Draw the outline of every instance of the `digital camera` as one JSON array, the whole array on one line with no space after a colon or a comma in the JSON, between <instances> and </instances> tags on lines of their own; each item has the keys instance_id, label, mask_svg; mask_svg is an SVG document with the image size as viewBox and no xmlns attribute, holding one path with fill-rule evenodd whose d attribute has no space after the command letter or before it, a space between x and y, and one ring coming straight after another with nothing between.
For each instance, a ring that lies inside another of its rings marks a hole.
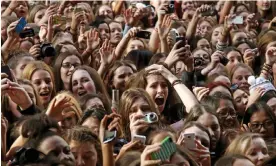
<instances>
[{"instance_id":1,"label":"digital camera","mask_svg":"<svg viewBox=\"0 0 276 166\"><path fill-rule=\"evenodd\" d=\"M149 123L153 123L158 121L158 117L156 113L152 112L145 114L144 120Z\"/></svg>"}]
</instances>

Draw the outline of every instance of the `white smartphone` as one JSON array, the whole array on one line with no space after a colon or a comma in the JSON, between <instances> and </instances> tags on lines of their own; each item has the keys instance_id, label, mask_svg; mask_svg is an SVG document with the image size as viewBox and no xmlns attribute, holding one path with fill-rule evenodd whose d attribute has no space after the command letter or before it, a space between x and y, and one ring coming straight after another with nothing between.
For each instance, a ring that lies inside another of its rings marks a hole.
<instances>
[{"instance_id":1,"label":"white smartphone","mask_svg":"<svg viewBox=\"0 0 276 166\"><path fill-rule=\"evenodd\" d=\"M232 21L233 24L243 24L243 16L236 16Z\"/></svg>"},{"instance_id":2,"label":"white smartphone","mask_svg":"<svg viewBox=\"0 0 276 166\"><path fill-rule=\"evenodd\" d=\"M190 149L192 149L196 148L195 139L195 134L193 133L186 133L188 134L184 134L185 146Z\"/></svg>"},{"instance_id":3,"label":"white smartphone","mask_svg":"<svg viewBox=\"0 0 276 166\"><path fill-rule=\"evenodd\" d=\"M146 142L146 136L140 135L134 135L132 139L134 141L138 140L141 141L141 142L144 146Z\"/></svg>"},{"instance_id":4,"label":"white smartphone","mask_svg":"<svg viewBox=\"0 0 276 166\"><path fill-rule=\"evenodd\" d=\"M108 143L114 140L115 139L117 135L117 131L116 130L112 131L110 131L106 130L104 136L104 141L102 142L107 143Z\"/></svg>"}]
</instances>

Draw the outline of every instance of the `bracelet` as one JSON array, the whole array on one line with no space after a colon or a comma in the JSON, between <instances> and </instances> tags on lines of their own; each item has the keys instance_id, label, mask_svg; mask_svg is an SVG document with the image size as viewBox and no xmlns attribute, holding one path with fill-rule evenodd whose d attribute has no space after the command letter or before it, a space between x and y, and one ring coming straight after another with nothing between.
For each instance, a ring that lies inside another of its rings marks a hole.
<instances>
[{"instance_id":1,"label":"bracelet","mask_svg":"<svg viewBox=\"0 0 276 166\"><path fill-rule=\"evenodd\" d=\"M173 87L178 84L182 84L182 80L178 79L174 80L171 84L172 88Z\"/></svg>"},{"instance_id":2,"label":"bracelet","mask_svg":"<svg viewBox=\"0 0 276 166\"><path fill-rule=\"evenodd\" d=\"M14 10L8 6L7 8L9 8L13 13Z\"/></svg>"}]
</instances>

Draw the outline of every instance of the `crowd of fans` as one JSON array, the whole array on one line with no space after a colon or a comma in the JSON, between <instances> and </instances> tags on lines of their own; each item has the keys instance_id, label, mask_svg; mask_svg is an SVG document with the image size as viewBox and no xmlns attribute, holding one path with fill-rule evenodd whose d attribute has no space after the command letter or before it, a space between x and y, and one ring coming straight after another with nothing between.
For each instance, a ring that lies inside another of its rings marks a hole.
<instances>
[{"instance_id":1,"label":"crowd of fans","mask_svg":"<svg viewBox=\"0 0 276 166\"><path fill-rule=\"evenodd\" d=\"M50 0L9 1L1 0L1 165L37 165L50 166L54 165L75 166L194 166L276 166L276 158L276 72L276 2L269 0L247 1L228 1L152 0L148 1L130 0L75 1L71 0L56 1Z\"/></svg>"}]
</instances>

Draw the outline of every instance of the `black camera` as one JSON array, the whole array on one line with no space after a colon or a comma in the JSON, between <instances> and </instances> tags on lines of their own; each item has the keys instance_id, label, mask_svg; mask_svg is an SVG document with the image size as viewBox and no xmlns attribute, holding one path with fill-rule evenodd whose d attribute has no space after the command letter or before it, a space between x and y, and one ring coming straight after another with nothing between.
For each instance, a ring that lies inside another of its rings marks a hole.
<instances>
[{"instance_id":1,"label":"black camera","mask_svg":"<svg viewBox=\"0 0 276 166\"><path fill-rule=\"evenodd\" d=\"M42 59L46 57L52 57L56 56L56 52L55 48L50 44L52 43L42 43L40 46L40 56Z\"/></svg>"},{"instance_id":2,"label":"black camera","mask_svg":"<svg viewBox=\"0 0 276 166\"><path fill-rule=\"evenodd\" d=\"M199 57L195 57L194 60L194 67L197 67L202 65L204 60L202 59L204 58Z\"/></svg>"},{"instance_id":3,"label":"black camera","mask_svg":"<svg viewBox=\"0 0 276 166\"><path fill-rule=\"evenodd\" d=\"M171 0L168 8L168 12L167 13L169 14L174 13L175 8L174 7L174 0Z\"/></svg>"},{"instance_id":4,"label":"black camera","mask_svg":"<svg viewBox=\"0 0 276 166\"><path fill-rule=\"evenodd\" d=\"M45 156L40 152L35 149L31 148L22 148L20 149L16 152L15 157L11 162L11 166L16 166L20 165L19 166L28 164L37 162L39 160Z\"/></svg>"}]
</instances>

